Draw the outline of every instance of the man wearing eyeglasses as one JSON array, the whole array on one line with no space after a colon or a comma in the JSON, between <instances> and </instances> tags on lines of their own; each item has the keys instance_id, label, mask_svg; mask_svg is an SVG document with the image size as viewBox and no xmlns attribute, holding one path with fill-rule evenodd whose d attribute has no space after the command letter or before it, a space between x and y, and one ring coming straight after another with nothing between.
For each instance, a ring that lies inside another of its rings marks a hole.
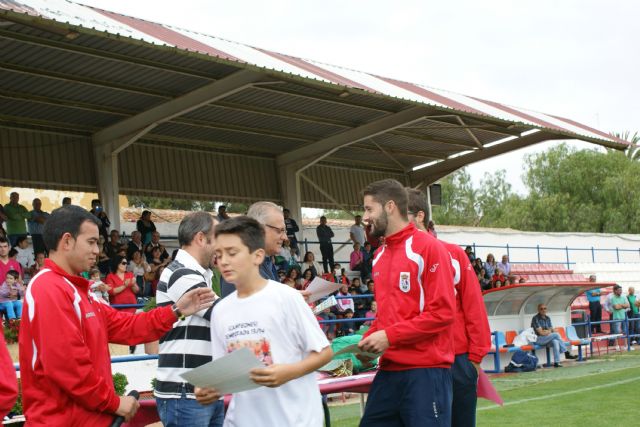
<instances>
[{"instance_id":1,"label":"man wearing eyeglasses","mask_svg":"<svg viewBox=\"0 0 640 427\"><path fill-rule=\"evenodd\" d=\"M255 203L250 206L247 212L247 216L252 217L264 226L265 230L265 259L259 270L261 276L266 279L279 282L277 274L277 268L273 260L274 256L279 253L284 241L287 239L287 232L283 213L277 205L271 202L265 201L261 201ZM235 286L225 281L221 277L221 292L223 297L232 293L235 291Z\"/></svg>"},{"instance_id":2,"label":"man wearing eyeglasses","mask_svg":"<svg viewBox=\"0 0 640 427\"><path fill-rule=\"evenodd\" d=\"M544 304L538 304L538 314L533 317L531 322L531 326L534 330L537 336L536 344L543 346L550 346L553 348L554 366L555 368L562 367L559 362L560 356L560 352L564 352L565 358L568 359L577 359L577 357L570 354L565 345L560 335L556 332L552 325L551 319L547 315L547 306Z\"/></svg>"}]
</instances>

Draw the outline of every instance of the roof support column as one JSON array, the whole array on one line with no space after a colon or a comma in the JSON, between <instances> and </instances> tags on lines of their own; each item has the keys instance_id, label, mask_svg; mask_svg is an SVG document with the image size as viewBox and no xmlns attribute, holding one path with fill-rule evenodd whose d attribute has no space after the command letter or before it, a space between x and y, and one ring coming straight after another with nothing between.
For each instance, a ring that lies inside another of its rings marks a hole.
<instances>
[{"instance_id":1,"label":"roof support column","mask_svg":"<svg viewBox=\"0 0 640 427\"><path fill-rule=\"evenodd\" d=\"M94 161L95 163L99 197L107 215L111 222L111 228L120 230L120 216L119 193L118 166L118 153L113 151L109 145L94 146Z\"/></svg>"},{"instance_id":2,"label":"roof support column","mask_svg":"<svg viewBox=\"0 0 640 427\"><path fill-rule=\"evenodd\" d=\"M302 226L301 197L301 192L300 177L296 165L288 165L279 168L278 170L279 184L282 197L283 206L290 210L291 217L297 221L300 227L300 231L298 237L300 241L304 241L304 227Z\"/></svg>"}]
</instances>

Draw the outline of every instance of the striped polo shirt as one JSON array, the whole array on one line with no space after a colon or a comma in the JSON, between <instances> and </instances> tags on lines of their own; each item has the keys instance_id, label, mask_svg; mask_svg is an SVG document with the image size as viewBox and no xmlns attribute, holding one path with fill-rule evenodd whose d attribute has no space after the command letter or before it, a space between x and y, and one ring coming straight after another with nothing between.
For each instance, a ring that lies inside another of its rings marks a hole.
<instances>
[{"instance_id":1,"label":"striped polo shirt","mask_svg":"<svg viewBox=\"0 0 640 427\"><path fill-rule=\"evenodd\" d=\"M180 398L183 390L187 393L187 397L194 399L193 386L184 382L180 374L207 363L212 360L210 337L210 327L211 307L186 318L175 323L173 329L159 340L159 355L154 396L161 398ZM183 250L179 250L174 261L167 266L162 273L157 288L156 300L158 306L170 305L177 301L182 295L194 288L211 286L212 273L210 269L204 269L190 254Z\"/></svg>"}]
</instances>

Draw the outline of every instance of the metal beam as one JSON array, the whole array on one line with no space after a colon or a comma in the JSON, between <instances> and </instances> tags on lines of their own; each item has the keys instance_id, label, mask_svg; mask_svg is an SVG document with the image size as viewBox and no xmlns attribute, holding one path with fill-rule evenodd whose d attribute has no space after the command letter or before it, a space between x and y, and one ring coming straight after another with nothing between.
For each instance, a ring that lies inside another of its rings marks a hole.
<instances>
[{"instance_id":1,"label":"metal beam","mask_svg":"<svg viewBox=\"0 0 640 427\"><path fill-rule=\"evenodd\" d=\"M531 134L492 146L483 150L478 150L463 156L448 159L433 165L409 173L412 187L421 182L430 184L460 168L469 164L492 157L549 140L568 139L565 137L554 135L542 131Z\"/></svg>"},{"instance_id":2,"label":"metal beam","mask_svg":"<svg viewBox=\"0 0 640 427\"><path fill-rule=\"evenodd\" d=\"M302 163L300 171L316 163L341 148L386 132L422 119L428 113L427 109L420 107L413 107L394 114L391 114L363 125L315 142L292 151L283 154L277 157L277 162L279 166L295 163Z\"/></svg>"},{"instance_id":3,"label":"metal beam","mask_svg":"<svg viewBox=\"0 0 640 427\"><path fill-rule=\"evenodd\" d=\"M330 201L344 211L349 213L350 215L354 216L353 212L346 207L346 206L342 204L338 201L321 187L301 172L297 175L301 178L314 188L314 189L320 193Z\"/></svg>"},{"instance_id":4,"label":"metal beam","mask_svg":"<svg viewBox=\"0 0 640 427\"><path fill-rule=\"evenodd\" d=\"M147 127L152 124L156 125L193 110L201 106L245 89L264 77L261 74L246 70L242 70L217 81L204 86L184 95L123 120L94 134L94 144L99 145L107 144L114 140Z\"/></svg>"},{"instance_id":5,"label":"metal beam","mask_svg":"<svg viewBox=\"0 0 640 427\"><path fill-rule=\"evenodd\" d=\"M397 129L390 132L391 134L398 135L410 138L417 139L432 143L441 144L467 149L471 149L476 148L475 144L463 144L464 141L456 140L452 140L438 137L438 138L433 137L428 135L418 134L407 132L402 129Z\"/></svg>"},{"instance_id":6,"label":"metal beam","mask_svg":"<svg viewBox=\"0 0 640 427\"><path fill-rule=\"evenodd\" d=\"M456 115L455 117L457 121L458 121L462 128L464 128L467 133L472 139L476 144L479 149L483 149L483 145L482 144L476 136L466 124L460 117L461 116Z\"/></svg>"},{"instance_id":7,"label":"metal beam","mask_svg":"<svg viewBox=\"0 0 640 427\"><path fill-rule=\"evenodd\" d=\"M388 158L393 162L398 165L401 169L406 171L408 167L400 162L381 146L377 143L375 141L373 138L370 138L370 142L374 145Z\"/></svg>"}]
</instances>

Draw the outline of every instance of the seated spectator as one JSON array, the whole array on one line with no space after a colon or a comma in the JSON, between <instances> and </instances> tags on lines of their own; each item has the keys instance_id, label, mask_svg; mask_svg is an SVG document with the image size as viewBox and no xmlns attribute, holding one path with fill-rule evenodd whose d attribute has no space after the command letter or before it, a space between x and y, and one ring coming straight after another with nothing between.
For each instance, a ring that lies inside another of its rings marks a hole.
<instances>
[{"instance_id":1,"label":"seated spectator","mask_svg":"<svg viewBox=\"0 0 640 427\"><path fill-rule=\"evenodd\" d=\"M495 284L498 280L501 284L505 284L507 283L507 279L503 273L501 269L497 268L494 275L491 278L491 282L494 283L494 288L495 286L496 288Z\"/></svg>"},{"instance_id":2,"label":"seated spectator","mask_svg":"<svg viewBox=\"0 0 640 427\"><path fill-rule=\"evenodd\" d=\"M365 293L365 294L370 295L371 295L371 298L369 298L365 299L365 305L368 310L372 309L371 308L371 305L373 301L374 289L374 281L370 278L367 282L367 289Z\"/></svg>"},{"instance_id":3,"label":"seated spectator","mask_svg":"<svg viewBox=\"0 0 640 427\"><path fill-rule=\"evenodd\" d=\"M360 243L356 242L353 246L353 250L350 255L350 270L360 272L361 279L365 277L366 270L364 266L364 255L361 249Z\"/></svg>"},{"instance_id":4,"label":"seated spectator","mask_svg":"<svg viewBox=\"0 0 640 427\"><path fill-rule=\"evenodd\" d=\"M158 246L153 248L152 253L151 251L152 258L150 262L148 262L150 269L150 273L153 273L147 276L146 280L151 283L151 295L155 296L157 282L160 276L161 270L171 262L171 261L168 257L163 259L163 253L167 253L166 252L163 247Z\"/></svg>"},{"instance_id":5,"label":"seated spectator","mask_svg":"<svg viewBox=\"0 0 640 427\"><path fill-rule=\"evenodd\" d=\"M299 275L299 271L294 268L290 270L289 271L283 283L293 288L297 289L301 289L302 285Z\"/></svg>"},{"instance_id":6,"label":"seated spectator","mask_svg":"<svg viewBox=\"0 0 640 427\"><path fill-rule=\"evenodd\" d=\"M35 258L35 262L31 268L29 273L30 277L34 277L40 270L44 268L44 261L46 258L45 254L41 252L40 252L36 254Z\"/></svg>"},{"instance_id":7,"label":"seated spectator","mask_svg":"<svg viewBox=\"0 0 640 427\"><path fill-rule=\"evenodd\" d=\"M330 340L336 338L336 330L337 328L336 323L326 323L320 325L323 331L327 336ZM337 316L332 312L329 307L318 314L318 317L323 320L336 320Z\"/></svg>"},{"instance_id":8,"label":"seated spectator","mask_svg":"<svg viewBox=\"0 0 640 427\"><path fill-rule=\"evenodd\" d=\"M502 256L502 260L501 262L497 264L497 269L498 268L507 276L509 276L511 271L511 266L509 262L509 257L508 255L504 255Z\"/></svg>"},{"instance_id":9,"label":"seated spectator","mask_svg":"<svg viewBox=\"0 0 640 427\"><path fill-rule=\"evenodd\" d=\"M286 279L287 279L287 274L286 270L282 269L280 269L277 271L277 275L279 282L284 284Z\"/></svg>"},{"instance_id":10,"label":"seated spectator","mask_svg":"<svg viewBox=\"0 0 640 427\"><path fill-rule=\"evenodd\" d=\"M495 280L497 281L491 283L491 288L499 288L503 286L505 284L501 281L499 280Z\"/></svg>"},{"instance_id":11,"label":"seated spectator","mask_svg":"<svg viewBox=\"0 0 640 427\"><path fill-rule=\"evenodd\" d=\"M156 231L155 225L151 219L151 212L147 210L144 210L141 215L140 219L136 222L136 228L141 234L142 242L144 246L150 243L152 239L152 233Z\"/></svg>"},{"instance_id":12,"label":"seated spectator","mask_svg":"<svg viewBox=\"0 0 640 427\"><path fill-rule=\"evenodd\" d=\"M377 304L375 300L371 302L370 309L366 312L365 317L366 318L374 318L375 320L377 313ZM372 322L371 320L364 321L364 325L369 326L370 326Z\"/></svg>"},{"instance_id":13,"label":"seated spectator","mask_svg":"<svg viewBox=\"0 0 640 427\"><path fill-rule=\"evenodd\" d=\"M157 230L151 233L151 241L145 246L144 251L146 258L148 263L150 263L152 258L152 253L155 248L159 248L161 252L160 259L163 261L169 259L169 255L166 250L165 246L160 243L160 234Z\"/></svg>"},{"instance_id":14,"label":"seated spectator","mask_svg":"<svg viewBox=\"0 0 640 427\"><path fill-rule=\"evenodd\" d=\"M484 268L486 273L486 278L491 279L495 273L495 272L497 265L493 254L489 253L487 256L486 261L484 264Z\"/></svg>"},{"instance_id":15,"label":"seated spectator","mask_svg":"<svg viewBox=\"0 0 640 427\"><path fill-rule=\"evenodd\" d=\"M366 284L363 284L360 279L360 278L355 277L357 278L352 279L351 283L349 286L350 292L355 291L358 295L366 293L367 289Z\"/></svg>"},{"instance_id":16,"label":"seated spectator","mask_svg":"<svg viewBox=\"0 0 640 427\"><path fill-rule=\"evenodd\" d=\"M289 240L284 240L280 249L278 253L274 258L275 263L277 267L285 270L289 271L288 267L290 262L291 256L291 249Z\"/></svg>"},{"instance_id":17,"label":"seated spectator","mask_svg":"<svg viewBox=\"0 0 640 427\"><path fill-rule=\"evenodd\" d=\"M110 260L109 256L105 253L106 243L104 237L100 234L98 245L100 251L98 255L97 263L97 267L100 271L101 274L106 276L109 272L109 268Z\"/></svg>"},{"instance_id":18,"label":"seated spectator","mask_svg":"<svg viewBox=\"0 0 640 427\"><path fill-rule=\"evenodd\" d=\"M129 262L132 259L134 252L141 252L144 250L144 246L142 242L142 234L137 230L132 232L131 236L131 240L128 244L126 252L126 257Z\"/></svg>"},{"instance_id":19,"label":"seated spectator","mask_svg":"<svg viewBox=\"0 0 640 427\"><path fill-rule=\"evenodd\" d=\"M350 293L354 298L354 318L364 318L366 313L369 309L364 298L359 298L360 292L355 290L351 288ZM360 326L365 322L361 321L355 321L356 330L360 328Z\"/></svg>"},{"instance_id":20,"label":"seated spectator","mask_svg":"<svg viewBox=\"0 0 640 427\"><path fill-rule=\"evenodd\" d=\"M561 337L552 326L551 320L547 315L547 308L545 304L538 304L538 314L533 317L531 322L531 326L534 330L537 336L536 345L553 347L554 367L561 367L560 363L560 352L564 352L566 359L576 359L577 357L570 354L565 345Z\"/></svg>"},{"instance_id":21,"label":"seated spectator","mask_svg":"<svg viewBox=\"0 0 640 427\"><path fill-rule=\"evenodd\" d=\"M125 257L118 255L111 259L110 271L112 272L106 276L105 282L108 287L109 300L111 304L137 304L136 294L140 291L134 277L133 273L126 271L128 263ZM136 308L123 308L122 310L126 312L135 313Z\"/></svg>"},{"instance_id":22,"label":"seated spectator","mask_svg":"<svg viewBox=\"0 0 640 427\"><path fill-rule=\"evenodd\" d=\"M339 324L339 335L343 336L352 334L356 331L356 326L354 321L344 321ZM354 313L352 309L349 308L344 311L344 319L353 319Z\"/></svg>"},{"instance_id":23,"label":"seated spectator","mask_svg":"<svg viewBox=\"0 0 640 427\"><path fill-rule=\"evenodd\" d=\"M313 279L313 274L311 270L312 269L307 269L303 272L302 279L302 290L305 290L310 284Z\"/></svg>"},{"instance_id":24,"label":"seated spectator","mask_svg":"<svg viewBox=\"0 0 640 427\"><path fill-rule=\"evenodd\" d=\"M305 253L301 267L302 270L310 269L312 272L314 278L319 275L323 271L319 264L315 261L315 257L313 253L309 251Z\"/></svg>"},{"instance_id":25,"label":"seated spectator","mask_svg":"<svg viewBox=\"0 0 640 427\"><path fill-rule=\"evenodd\" d=\"M337 300L337 304L336 309L340 314L344 313L348 308L353 312L355 309L354 300L351 298L341 298ZM350 296L348 289L348 285L344 284L340 289L337 296L342 297L346 297Z\"/></svg>"},{"instance_id":26,"label":"seated spectator","mask_svg":"<svg viewBox=\"0 0 640 427\"><path fill-rule=\"evenodd\" d=\"M109 240L104 246L104 252L109 259L110 259L117 255L120 249L121 244L120 241L120 235L118 230L111 230L109 236ZM104 240L104 235L103 238Z\"/></svg>"},{"instance_id":27,"label":"seated spectator","mask_svg":"<svg viewBox=\"0 0 640 427\"><path fill-rule=\"evenodd\" d=\"M100 270L96 268L89 270L90 289L96 299L101 300L108 304L109 302L108 290L108 286L103 282L102 282Z\"/></svg>"},{"instance_id":28,"label":"seated spectator","mask_svg":"<svg viewBox=\"0 0 640 427\"><path fill-rule=\"evenodd\" d=\"M17 319L21 318L22 310L22 303L21 298L24 298L24 288L19 282L19 273L15 270L9 270L6 274L4 282L0 286L0 310L4 312L9 320Z\"/></svg>"},{"instance_id":29,"label":"seated spectator","mask_svg":"<svg viewBox=\"0 0 640 427\"><path fill-rule=\"evenodd\" d=\"M138 251L133 253L132 258L127 267L127 271L133 273L135 280L139 290L138 292L138 296L145 297L149 297L151 293L150 283L148 286L145 279L146 274L151 272L151 268L145 260L140 251Z\"/></svg>"},{"instance_id":30,"label":"seated spectator","mask_svg":"<svg viewBox=\"0 0 640 427\"><path fill-rule=\"evenodd\" d=\"M475 254L473 251L471 246L466 246L465 251L471 263L474 263L476 258Z\"/></svg>"},{"instance_id":31,"label":"seated spectator","mask_svg":"<svg viewBox=\"0 0 640 427\"><path fill-rule=\"evenodd\" d=\"M477 275L481 270L484 270L484 264L481 259L482 258L477 257L472 264Z\"/></svg>"},{"instance_id":32,"label":"seated spectator","mask_svg":"<svg viewBox=\"0 0 640 427\"><path fill-rule=\"evenodd\" d=\"M290 253L289 264L287 269L295 268L299 270L301 269L299 261L299 256L297 252L300 250L292 247L290 249Z\"/></svg>"},{"instance_id":33,"label":"seated spectator","mask_svg":"<svg viewBox=\"0 0 640 427\"><path fill-rule=\"evenodd\" d=\"M482 268L477 274L478 280L480 284L482 290L487 290L492 288L490 280L486 278L486 274L484 268Z\"/></svg>"},{"instance_id":34,"label":"seated spectator","mask_svg":"<svg viewBox=\"0 0 640 427\"><path fill-rule=\"evenodd\" d=\"M21 236L16 239L16 244L15 248L17 252L16 260L21 266L23 271L26 271L32 267L35 262L35 258L33 250L29 243L27 236Z\"/></svg>"},{"instance_id":35,"label":"seated spectator","mask_svg":"<svg viewBox=\"0 0 640 427\"><path fill-rule=\"evenodd\" d=\"M509 275L511 276L508 276L508 281L509 285L514 285L518 283L518 279L517 276L513 275Z\"/></svg>"},{"instance_id":36,"label":"seated spectator","mask_svg":"<svg viewBox=\"0 0 640 427\"><path fill-rule=\"evenodd\" d=\"M374 254L374 250L370 242L366 241L364 246L363 253L363 261L365 270L364 273L363 280L369 279L371 277L372 267L372 263Z\"/></svg>"},{"instance_id":37,"label":"seated spectator","mask_svg":"<svg viewBox=\"0 0 640 427\"><path fill-rule=\"evenodd\" d=\"M335 263L333 267L333 271L330 276L332 282L339 283L347 284L348 285L350 283L348 278L346 274L346 271L343 267L342 269L339 263Z\"/></svg>"}]
</instances>

